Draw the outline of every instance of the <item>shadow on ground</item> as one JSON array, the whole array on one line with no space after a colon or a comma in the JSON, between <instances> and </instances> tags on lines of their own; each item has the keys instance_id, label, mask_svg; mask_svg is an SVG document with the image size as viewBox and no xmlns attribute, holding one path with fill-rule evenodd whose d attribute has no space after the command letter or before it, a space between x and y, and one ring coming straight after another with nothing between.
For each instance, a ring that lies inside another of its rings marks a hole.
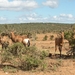
<instances>
[{"instance_id":1,"label":"shadow on ground","mask_svg":"<svg viewBox=\"0 0 75 75\"><path fill-rule=\"evenodd\" d=\"M73 55L68 55L62 54L60 58L60 54L54 54L54 55L51 53L49 53L49 58L54 59L60 59L58 58L65 59L71 59L75 58Z\"/></svg>"}]
</instances>

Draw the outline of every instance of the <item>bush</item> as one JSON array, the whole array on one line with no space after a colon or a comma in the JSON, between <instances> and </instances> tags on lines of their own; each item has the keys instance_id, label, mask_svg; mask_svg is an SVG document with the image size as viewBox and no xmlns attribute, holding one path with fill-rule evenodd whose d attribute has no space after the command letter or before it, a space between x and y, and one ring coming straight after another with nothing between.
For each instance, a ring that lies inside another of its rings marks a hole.
<instances>
[{"instance_id":1,"label":"bush","mask_svg":"<svg viewBox=\"0 0 75 75\"><path fill-rule=\"evenodd\" d=\"M69 41L69 45L72 46L75 44L74 33L72 31L68 31L67 33L66 31L64 36L66 40L67 39Z\"/></svg>"},{"instance_id":2,"label":"bush","mask_svg":"<svg viewBox=\"0 0 75 75\"><path fill-rule=\"evenodd\" d=\"M49 38L48 37L46 34L43 39L43 41L45 41Z\"/></svg>"},{"instance_id":3,"label":"bush","mask_svg":"<svg viewBox=\"0 0 75 75\"><path fill-rule=\"evenodd\" d=\"M47 55L48 54L44 51L40 52L42 51L38 50L35 46L28 47L24 47L24 45L20 43L17 43L13 44L13 45L9 47L5 50L2 52L2 62L7 62L12 64L10 65L15 65L13 66L18 67L23 70L33 70L34 68L34 70L39 67L43 68L40 66L43 66L43 63L42 63L44 59Z\"/></svg>"},{"instance_id":4,"label":"bush","mask_svg":"<svg viewBox=\"0 0 75 75\"><path fill-rule=\"evenodd\" d=\"M13 45L9 47L9 51L14 55L12 56L19 56L26 50L23 44L18 42L19 43L14 43Z\"/></svg>"},{"instance_id":5,"label":"bush","mask_svg":"<svg viewBox=\"0 0 75 75\"><path fill-rule=\"evenodd\" d=\"M65 40L66 38L69 42L69 44L71 48L71 50L66 53L73 55L71 54L73 54L74 59L75 57L75 36L74 38L75 32L73 31L68 31L70 32L66 32L65 35Z\"/></svg>"},{"instance_id":6,"label":"bush","mask_svg":"<svg viewBox=\"0 0 75 75\"><path fill-rule=\"evenodd\" d=\"M54 36L52 34L50 37L50 40L53 40Z\"/></svg>"},{"instance_id":7,"label":"bush","mask_svg":"<svg viewBox=\"0 0 75 75\"><path fill-rule=\"evenodd\" d=\"M41 59L43 59L49 55L47 51L42 51L41 54Z\"/></svg>"},{"instance_id":8,"label":"bush","mask_svg":"<svg viewBox=\"0 0 75 75\"><path fill-rule=\"evenodd\" d=\"M36 69L39 65L40 67L41 60L34 57L31 57L29 56L25 58L26 59L22 61L21 64L21 69L24 70L29 70Z\"/></svg>"}]
</instances>

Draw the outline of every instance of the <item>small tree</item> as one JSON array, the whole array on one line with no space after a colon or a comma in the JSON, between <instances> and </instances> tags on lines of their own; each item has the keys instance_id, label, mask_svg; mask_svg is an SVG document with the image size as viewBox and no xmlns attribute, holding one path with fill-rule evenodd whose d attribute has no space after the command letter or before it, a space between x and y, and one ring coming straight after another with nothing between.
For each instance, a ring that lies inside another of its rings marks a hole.
<instances>
[{"instance_id":1,"label":"small tree","mask_svg":"<svg viewBox=\"0 0 75 75\"><path fill-rule=\"evenodd\" d=\"M74 45L74 36L73 38L74 34L72 31L67 31L69 32L65 32L64 36L66 40L67 39L69 42L70 47L71 46Z\"/></svg>"},{"instance_id":2,"label":"small tree","mask_svg":"<svg viewBox=\"0 0 75 75\"><path fill-rule=\"evenodd\" d=\"M69 46L70 44L71 49L68 53L67 51L67 54L73 54L73 57L75 57L75 40L74 35L75 35L73 31L69 31L65 33L65 40L66 38L69 42Z\"/></svg>"},{"instance_id":3,"label":"small tree","mask_svg":"<svg viewBox=\"0 0 75 75\"><path fill-rule=\"evenodd\" d=\"M50 37L50 39L51 41L54 37L52 34Z\"/></svg>"},{"instance_id":4,"label":"small tree","mask_svg":"<svg viewBox=\"0 0 75 75\"><path fill-rule=\"evenodd\" d=\"M43 41L45 41L49 38L48 37L46 34L43 39Z\"/></svg>"}]
</instances>

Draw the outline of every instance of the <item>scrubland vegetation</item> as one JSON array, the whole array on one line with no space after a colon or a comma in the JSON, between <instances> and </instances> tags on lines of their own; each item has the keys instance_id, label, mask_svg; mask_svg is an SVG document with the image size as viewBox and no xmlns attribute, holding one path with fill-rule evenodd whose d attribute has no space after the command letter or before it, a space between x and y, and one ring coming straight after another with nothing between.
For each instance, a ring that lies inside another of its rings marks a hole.
<instances>
[{"instance_id":1,"label":"scrubland vegetation","mask_svg":"<svg viewBox=\"0 0 75 75\"><path fill-rule=\"evenodd\" d=\"M27 32L32 33L44 33L51 32L55 32L59 31L64 30L66 31L71 29L71 27L75 27L75 24L67 24L53 23L26 23L22 24L1 24L0 27L0 32L6 31L7 30L11 31L13 29L17 31L17 33L22 34L29 33Z\"/></svg>"},{"instance_id":2,"label":"scrubland vegetation","mask_svg":"<svg viewBox=\"0 0 75 75\"><path fill-rule=\"evenodd\" d=\"M41 71L45 70L49 71L47 70L55 70L59 67L57 66L61 66L62 62L61 60L57 60L56 63L51 62L48 66L48 62L44 61L49 57L49 52L47 51L42 51L38 50L38 48L34 46L26 47L20 43L18 42L19 43L15 43L11 46L9 46L5 49L1 49L0 56L2 68L5 71L16 72L18 70L28 71L31 70L41 70ZM7 34L11 32L12 31L16 31L16 34L21 34L19 35L27 34L31 37L36 39L34 40L38 39L36 37L36 34L39 34L44 33L42 34L48 33L52 33L50 32L56 33L60 31L64 31L65 33L65 39L67 39L68 40L70 45L73 48L70 48L74 51L72 51L74 55L75 40L74 36L75 34L74 30L75 28L75 24L68 24L52 23L27 23L23 24L1 24L0 27L0 34L4 33ZM46 41L48 37L46 34L43 39L42 37L42 41ZM50 37L50 40L52 40L54 36L52 34ZM5 65L2 64L5 63Z\"/></svg>"}]
</instances>

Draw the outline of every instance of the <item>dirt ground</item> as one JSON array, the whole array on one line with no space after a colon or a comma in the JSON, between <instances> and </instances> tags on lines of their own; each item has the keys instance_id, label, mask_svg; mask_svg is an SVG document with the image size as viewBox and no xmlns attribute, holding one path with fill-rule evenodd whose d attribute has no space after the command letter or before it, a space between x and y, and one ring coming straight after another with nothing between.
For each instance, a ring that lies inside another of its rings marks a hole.
<instances>
[{"instance_id":1,"label":"dirt ground","mask_svg":"<svg viewBox=\"0 0 75 75\"><path fill-rule=\"evenodd\" d=\"M61 66L54 71L30 71L32 72L28 71L23 71L19 70L19 71L15 73L3 72L1 68L0 71L0 75L75 75L75 59L66 58L66 60L63 56L63 55L66 56L66 53L69 49L69 45L67 40L64 40L64 42L62 54L62 58L61 59L57 58L48 58L48 60L46 60L48 63L53 62L57 62L55 61L61 60L62 64ZM48 34L39 34L35 36L37 36L37 40L33 40L31 41L31 45L35 45L39 50L48 50L50 54L54 55L55 51L54 42L54 38L53 40L49 40L50 39L48 38L49 39L45 41L42 41L43 37L46 35L48 35L48 37L51 35L54 35L55 38L56 34L52 34L51 32L51 34L47 33ZM59 55L59 51L57 50L56 54Z\"/></svg>"}]
</instances>

